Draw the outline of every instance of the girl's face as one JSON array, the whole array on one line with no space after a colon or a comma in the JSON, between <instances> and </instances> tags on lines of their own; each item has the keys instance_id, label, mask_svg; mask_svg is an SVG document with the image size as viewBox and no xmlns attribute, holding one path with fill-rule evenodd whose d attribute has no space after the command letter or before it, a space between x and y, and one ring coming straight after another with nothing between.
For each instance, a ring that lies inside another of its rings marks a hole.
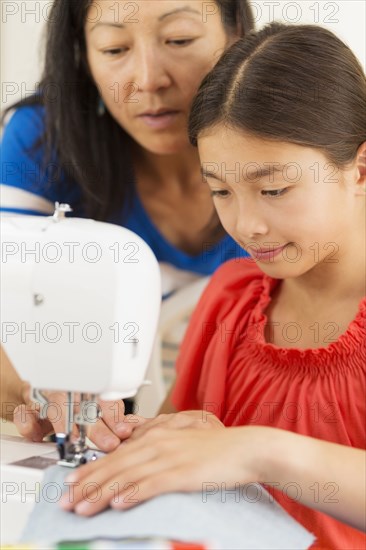
<instances>
[{"instance_id":1,"label":"girl's face","mask_svg":"<svg viewBox=\"0 0 366 550\"><path fill-rule=\"evenodd\" d=\"M303 275L321 262L332 264L337 263L350 245L349 241L357 232L360 226L362 201L358 200L354 183L357 178L357 165L342 171L327 160L323 153L318 150L284 142L277 142L258 138L220 126L199 137L198 147L204 177L211 189L217 211L223 226L239 245L248 251L262 270L272 277L281 279Z\"/></svg>"},{"instance_id":2,"label":"girl's face","mask_svg":"<svg viewBox=\"0 0 366 550\"><path fill-rule=\"evenodd\" d=\"M106 107L114 118L136 142L150 151L159 154L172 154L188 147L187 123L192 100L203 78L215 64L226 47L227 39L218 5L214 1L206 2L195 0L149 0L133 1L100 0L94 2L88 11L85 29L88 62L91 73Z\"/></svg>"}]
</instances>

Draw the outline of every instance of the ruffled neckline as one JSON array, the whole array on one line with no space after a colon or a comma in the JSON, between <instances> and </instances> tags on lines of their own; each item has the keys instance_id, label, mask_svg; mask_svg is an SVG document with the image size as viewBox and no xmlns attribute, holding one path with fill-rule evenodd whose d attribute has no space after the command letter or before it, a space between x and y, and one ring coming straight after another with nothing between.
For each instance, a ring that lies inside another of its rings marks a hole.
<instances>
[{"instance_id":1,"label":"ruffled neckline","mask_svg":"<svg viewBox=\"0 0 366 550\"><path fill-rule=\"evenodd\" d=\"M366 296L361 299L356 316L349 324L345 332L341 334L337 340L324 347L314 348L286 348L275 345L266 341L264 333L265 327L268 322L268 318L265 312L272 299L271 294L281 281L264 275L258 287L257 302L251 313L250 324L256 325L257 331L257 337L255 341L250 343L259 351L260 348L274 356L288 357L292 361L296 358L312 357L325 358L335 354L340 355L349 354L358 349L358 351L361 344L365 346L366 328Z\"/></svg>"}]
</instances>

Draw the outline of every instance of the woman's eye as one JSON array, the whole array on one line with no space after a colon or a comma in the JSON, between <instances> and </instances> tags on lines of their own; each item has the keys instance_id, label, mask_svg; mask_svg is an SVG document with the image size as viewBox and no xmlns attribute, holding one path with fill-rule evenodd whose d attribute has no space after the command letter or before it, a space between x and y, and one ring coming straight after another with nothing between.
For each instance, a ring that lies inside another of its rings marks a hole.
<instances>
[{"instance_id":1,"label":"woman's eye","mask_svg":"<svg viewBox=\"0 0 366 550\"><path fill-rule=\"evenodd\" d=\"M110 48L112 49L105 50L104 49L103 54L110 56L116 56L126 52L128 50L125 48Z\"/></svg>"},{"instance_id":2,"label":"woman's eye","mask_svg":"<svg viewBox=\"0 0 366 550\"><path fill-rule=\"evenodd\" d=\"M190 44L195 40L193 39L177 39L175 40L168 40L167 43L170 44L177 46L186 46Z\"/></svg>"},{"instance_id":3,"label":"woman's eye","mask_svg":"<svg viewBox=\"0 0 366 550\"><path fill-rule=\"evenodd\" d=\"M288 190L288 188L282 188L284 189L268 190L262 190L261 193L264 196L275 197L279 197L285 194Z\"/></svg>"},{"instance_id":4,"label":"woman's eye","mask_svg":"<svg viewBox=\"0 0 366 550\"><path fill-rule=\"evenodd\" d=\"M216 190L218 191L212 190L211 193L211 197L214 197L225 198L229 196L229 192L225 190Z\"/></svg>"}]
</instances>

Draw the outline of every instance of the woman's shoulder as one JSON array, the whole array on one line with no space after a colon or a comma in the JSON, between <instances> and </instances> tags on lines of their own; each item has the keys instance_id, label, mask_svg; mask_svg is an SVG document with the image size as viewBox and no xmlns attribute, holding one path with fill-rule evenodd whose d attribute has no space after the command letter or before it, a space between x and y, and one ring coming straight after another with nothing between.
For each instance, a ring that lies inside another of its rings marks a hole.
<instances>
[{"instance_id":1,"label":"woman's shoulder","mask_svg":"<svg viewBox=\"0 0 366 550\"><path fill-rule=\"evenodd\" d=\"M33 145L43 133L44 129L45 111L44 107L38 104L33 105L27 105L21 106L9 112L9 113L5 120L5 126L2 141L2 147L10 146L15 142L20 143L28 147Z\"/></svg>"},{"instance_id":2,"label":"woman's shoulder","mask_svg":"<svg viewBox=\"0 0 366 550\"><path fill-rule=\"evenodd\" d=\"M53 212L55 201L68 203L72 205L75 212L80 200L80 189L74 180L67 177L53 152L51 160L47 159L43 138L45 127L45 108L39 104L22 105L11 112L5 121L5 129L1 144L1 163L2 173L0 210L8 213L25 214L49 214Z\"/></svg>"}]
</instances>

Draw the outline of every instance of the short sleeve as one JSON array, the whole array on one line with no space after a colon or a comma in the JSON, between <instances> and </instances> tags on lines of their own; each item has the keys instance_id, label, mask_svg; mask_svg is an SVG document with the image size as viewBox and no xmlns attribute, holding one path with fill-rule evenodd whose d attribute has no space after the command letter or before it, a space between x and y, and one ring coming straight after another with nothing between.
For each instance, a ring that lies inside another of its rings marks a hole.
<instances>
[{"instance_id":1,"label":"short sleeve","mask_svg":"<svg viewBox=\"0 0 366 550\"><path fill-rule=\"evenodd\" d=\"M44 132L45 116L44 106L24 106L16 110L10 117L5 127L1 143L1 211L12 213L39 214L49 214L53 212L55 201L72 203L80 193L74 185L74 193L70 192L70 187L65 185L65 176L55 156L48 162L46 161L42 138Z\"/></svg>"},{"instance_id":2,"label":"short sleeve","mask_svg":"<svg viewBox=\"0 0 366 550\"><path fill-rule=\"evenodd\" d=\"M204 409L214 413L220 416L218 409L224 405L226 390L226 374L231 354L235 346L235 329L239 320L245 322L245 316L249 315L263 278L263 274L252 260L248 259L238 258L229 261L222 265L213 275L198 304L192 315L189 325L182 343L176 365L177 377L171 396L172 402L177 410ZM208 402L206 396L210 396Z\"/></svg>"}]
</instances>

